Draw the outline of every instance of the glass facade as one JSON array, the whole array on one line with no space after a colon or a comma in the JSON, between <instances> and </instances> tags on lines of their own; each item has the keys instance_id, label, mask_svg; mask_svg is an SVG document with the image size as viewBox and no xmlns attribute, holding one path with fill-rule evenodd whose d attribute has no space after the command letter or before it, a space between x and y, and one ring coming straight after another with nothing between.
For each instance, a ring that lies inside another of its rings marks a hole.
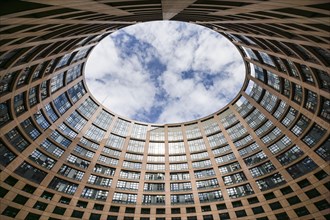
<instances>
[{"instance_id":1,"label":"glass facade","mask_svg":"<svg viewBox=\"0 0 330 220\"><path fill-rule=\"evenodd\" d=\"M0 63L0 170L2 181L0 188L0 219L103 219L174 220L237 219L329 219L330 103L329 95L330 89L330 58L327 22L329 3L319 0L292 5L285 2L269 1L265 10L265 2L247 1L194 1L183 4L171 0L168 5L162 1L86 1L83 5L73 4L69 7L49 1L20 1L14 4L9 2L0 3L3 9ZM123 118L103 106L90 93L85 85L84 70L89 53L100 40L116 30L137 22L164 19L193 22L210 28L228 38L242 54L246 67L245 84L236 97L228 105L211 115L192 121L173 124L150 124Z\"/></svg>"}]
</instances>

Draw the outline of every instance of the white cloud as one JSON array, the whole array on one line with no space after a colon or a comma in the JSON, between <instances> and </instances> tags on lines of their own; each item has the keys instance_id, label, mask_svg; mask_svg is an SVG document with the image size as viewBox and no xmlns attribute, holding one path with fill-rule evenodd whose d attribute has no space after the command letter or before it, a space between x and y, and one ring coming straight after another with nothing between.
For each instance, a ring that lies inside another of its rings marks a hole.
<instances>
[{"instance_id":1,"label":"white cloud","mask_svg":"<svg viewBox=\"0 0 330 220\"><path fill-rule=\"evenodd\" d=\"M113 34L102 41L92 52L87 63L85 72L89 89L96 98L114 112L135 119L163 123L187 121L213 113L225 105L237 94L241 87L245 76L245 68L240 55L236 48L226 39L220 35L208 29L199 26L186 24L179 22L162 21L164 22L152 22L135 25ZM150 68L149 63L156 61L158 62ZM157 98L161 93L162 99ZM185 73L188 77L183 77Z\"/></svg>"}]
</instances>

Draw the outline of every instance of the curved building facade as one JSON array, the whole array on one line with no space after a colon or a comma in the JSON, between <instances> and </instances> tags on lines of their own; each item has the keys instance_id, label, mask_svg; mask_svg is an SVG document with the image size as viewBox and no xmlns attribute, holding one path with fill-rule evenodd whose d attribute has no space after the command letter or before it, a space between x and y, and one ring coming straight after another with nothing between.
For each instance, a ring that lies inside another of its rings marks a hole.
<instances>
[{"instance_id":1,"label":"curved building facade","mask_svg":"<svg viewBox=\"0 0 330 220\"><path fill-rule=\"evenodd\" d=\"M125 220L136 219L147 220L276 219L330 219L329 137L330 113L330 74L329 1L324 0L302 1L276 1L240 0L236 1L192 0L175 1L169 0L132 1L122 0L78 0L74 1L52 0L27 0L23 1L1 1L0 98L0 170L1 174L0 197L0 219L52 220L56 219ZM183 123L159 125L134 121L123 117L102 106L89 92L84 81L84 67L89 53L99 41L116 30L135 23L162 19L192 22L213 29L228 38L240 50L246 66L246 77L244 85L236 98L218 112L200 119Z\"/></svg>"}]
</instances>

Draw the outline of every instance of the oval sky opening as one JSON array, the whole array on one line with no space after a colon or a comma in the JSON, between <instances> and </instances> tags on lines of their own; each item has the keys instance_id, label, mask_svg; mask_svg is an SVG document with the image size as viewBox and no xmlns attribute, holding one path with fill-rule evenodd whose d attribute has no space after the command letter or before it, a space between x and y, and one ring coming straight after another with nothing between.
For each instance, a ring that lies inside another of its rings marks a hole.
<instances>
[{"instance_id":1,"label":"oval sky opening","mask_svg":"<svg viewBox=\"0 0 330 220\"><path fill-rule=\"evenodd\" d=\"M169 21L155 21L136 24L119 30L103 39L93 50L88 58L85 70L85 76L88 88L96 99L112 111L118 114L134 120L151 123L177 123L201 118L215 112L226 105L238 94L245 80L245 66L241 55L232 43L220 34L205 27L185 22Z\"/></svg>"}]
</instances>

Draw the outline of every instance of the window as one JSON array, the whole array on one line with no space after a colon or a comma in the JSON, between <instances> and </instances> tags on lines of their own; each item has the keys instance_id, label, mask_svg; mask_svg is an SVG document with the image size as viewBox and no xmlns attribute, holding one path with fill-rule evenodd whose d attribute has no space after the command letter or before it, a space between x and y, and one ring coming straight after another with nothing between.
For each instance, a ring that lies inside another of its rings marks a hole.
<instances>
[{"instance_id":1,"label":"window","mask_svg":"<svg viewBox=\"0 0 330 220\"><path fill-rule=\"evenodd\" d=\"M200 137L202 136L197 124L192 124L194 125L188 125L184 126L186 127L186 135L188 139L192 139L195 138Z\"/></svg>"},{"instance_id":2,"label":"window","mask_svg":"<svg viewBox=\"0 0 330 220\"><path fill-rule=\"evenodd\" d=\"M222 177L225 185L230 185L242 182L247 180L243 172L240 172L230 175Z\"/></svg>"},{"instance_id":3,"label":"window","mask_svg":"<svg viewBox=\"0 0 330 220\"><path fill-rule=\"evenodd\" d=\"M188 145L189 147L190 153L198 152L199 151L206 151L206 147L204 142L203 139L199 139L195 140L192 140L188 141Z\"/></svg>"},{"instance_id":4,"label":"window","mask_svg":"<svg viewBox=\"0 0 330 220\"><path fill-rule=\"evenodd\" d=\"M252 208L253 213L256 214L264 213L265 212L262 206L260 206Z\"/></svg>"},{"instance_id":5,"label":"window","mask_svg":"<svg viewBox=\"0 0 330 220\"><path fill-rule=\"evenodd\" d=\"M236 140L244 135L247 131L247 130L242 124L238 123L232 127L228 129L227 130L227 131L229 135L232 140Z\"/></svg>"},{"instance_id":6,"label":"window","mask_svg":"<svg viewBox=\"0 0 330 220\"><path fill-rule=\"evenodd\" d=\"M184 142L170 142L169 144L168 142L169 153L170 155L177 154L185 154L185 149Z\"/></svg>"},{"instance_id":7,"label":"window","mask_svg":"<svg viewBox=\"0 0 330 220\"><path fill-rule=\"evenodd\" d=\"M236 158L234 154L232 153L219 157L215 158L216 163L220 164L229 162L230 161L235 160Z\"/></svg>"},{"instance_id":8,"label":"window","mask_svg":"<svg viewBox=\"0 0 330 220\"><path fill-rule=\"evenodd\" d=\"M231 151L231 147L228 145L226 145L226 146L213 149L212 151L214 155L217 155L226 153L230 151Z\"/></svg>"},{"instance_id":9,"label":"window","mask_svg":"<svg viewBox=\"0 0 330 220\"><path fill-rule=\"evenodd\" d=\"M321 195L318 190L314 189L312 189L305 192L305 193L308 197L310 199L317 197Z\"/></svg>"},{"instance_id":10,"label":"window","mask_svg":"<svg viewBox=\"0 0 330 220\"><path fill-rule=\"evenodd\" d=\"M171 183L170 186L170 190L173 191L181 191L188 190L192 190L192 187L190 182L186 182L182 183Z\"/></svg>"},{"instance_id":11,"label":"window","mask_svg":"<svg viewBox=\"0 0 330 220\"><path fill-rule=\"evenodd\" d=\"M88 118L90 118L94 113L98 107L90 98L87 98L78 108L79 112L84 116Z\"/></svg>"},{"instance_id":12,"label":"window","mask_svg":"<svg viewBox=\"0 0 330 220\"><path fill-rule=\"evenodd\" d=\"M292 206L301 202L301 201L298 196L295 196L291 197L287 199L288 203Z\"/></svg>"},{"instance_id":13,"label":"window","mask_svg":"<svg viewBox=\"0 0 330 220\"><path fill-rule=\"evenodd\" d=\"M58 126L58 130L67 137L71 139L74 139L77 135L78 134L69 127L66 124L62 123Z\"/></svg>"},{"instance_id":14,"label":"window","mask_svg":"<svg viewBox=\"0 0 330 220\"><path fill-rule=\"evenodd\" d=\"M105 130L107 130L109 127L112 121L114 116L111 114L103 110L102 110L95 120L92 122L96 125Z\"/></svg>"},{"instance_id":15,"label":"window","mask_svg":"<svg viewBox=\"0 0 330 220\"><path fill-rule=\"evenodd\" d=\"M104 201L106 201L108 195L108 191L106 190L102 190L86 187L85 187L82 192L81 195L82 198L93 199Z\"/></svg>"},{"instance_id":16,"label":"window","mask_svg":"<svg viewBox=\"0 0 330 220\"><path fill-rule=\"evenodd\" d=\"M105 165L96 164L94 168L93 167L93 172L98 173L109 176L113 176L115 174L115 170L117 169L111 167L103 166Z\"/></svg>"},{"instance_id":17,"label":"window","mask_svg":"<svg viewBox=\"0 0 330 220\"><path fill-rule=\"evenodd\" d=\"M68 62L71 56L71 54L66 54L61 58L59 59L55 68L60 68L68 64Z\"/></svg>"},{"instance_id":18,"label":"window","mask_svg":"<svg viewBox=\"0 0 330 220\"><path fill-rule=\"evenodd\" d=\"M226 220L230 219L230 217L229 213L221 213L219 214L220 220Z\"/></svg>"},{"instance_id":19,"label":"window","mask_svg":"<svg viewBox=\"0 0 330 220\"><path fill-rule=\"evenodd\" d=\"M317 208L319 211L320 211L330 208L330 204L326 201L328 200L322 199L324 200L321 200L317 202L314 203L314 204Z\"/></svg>"},{"instance_id":20,"label":"window","mask_svg":"<svg viewBox=\"0 0 330 220\"><path fill-rule=\"evenodd\" d=\"M112 130L113 132L122 136L126 136L128 134L128 130L130 125L130 122L124 120L118 119L116 120L118 121L116 121L114 126Z\"/></svg>"},{"instance_id":21,"label":"window","mask_svg":"<svg viewBox=\"0 0 330 220\"><path fill-rule=\"evenodd\" d=\"M66 118L66 122L73 128L78 131L82 131L81 130L87 122L87 120L85 120L80 114L79 115L77 111L74 111L70 116Z\"/></svg>"},{"instance_id":22,"label":"window","mask_svg":"<svg viewBox=\"0 0 330 220\"><path fill-rule=\"evenodd\" d=\"M175 194L177 195L172 195L170 196L171 202L171 204L175 204L190 203L194 203L193 196L193 194Z\"/></svg>"},{"instance_id":23,"label":"window","mask_svg":"<svg viewBox=\"0 0 330 220\"><path fill-rule=\"evenodd\" d=\"M91 125L89 129L86 131L85 136L86 137L97 142L100 142L103 138L105 134L105 133L106 132L101 129L93 125Z\"/></svg>"},{"instance_id":24,"label":"window","mask_svg":"<svg viewBox=\"0 0 330 220\"><path fill-rule=\"evenodd\" d=\"M74 194L78 187L78 185L68 181L55 177L54 177L48 186L48 188L50 188L67 194L72 195Z\"/></svg>"},{"instance_id":25,"label":"window","mask_svg":"<svg viewBox=\"0 0 330 220\"><path fill-rule=\"evenodd\" d=\"M328 137L328 140L327 140L316 150L315 151L320 157L326 161L330 161L330 148L327 146L330 146L330 140Z\"/></svg>"},{"instance_id":26,"label":"window","mask_svg":"<svg viewBox=\"0 0 330 220\"><path fill-rule=\"evenodd\" d=\"M262 191L270 189L279 186L277 185L281 185L285 183L287 183L286 182L281 174L277 173L276 173L272 175L262 179L256 181L257 185L258 185L260 190Z\"/></svg>"},{"instance_id":27,"label":"window","mask_svg":"<svg viewBox=\"0 0 330 220\"><path fill-rule=\"evenodd\" d=\"M78 218L82 219L84 212L79 211L75 210L74 210L71 215L71 217L77 218L80 219Z\"/></svg>"},{"instance_id":28,"label":"window","mask_svg":"<svg viewBox=\"0 0 330 220\"><path fill-rule=\"evenodd\" d=\"M25 100L25 93L21 93L15 96L13 101L14 105L14 110L16 114L16 115L20 115L22 113L26 111Z\"/></svg>"},{"instance_id":29,"label":"window","mask_svg":"<svg viewBox=\"0 0 330 220\"><path fill-rule=\"evenodd\" d=\"M312 147L316 145L319 141L320 140L321 140L324 135L326 131L325 129L317 124L314 124L312 128L309 131L304 137L303 139L302 139L304 143L306 143L307 146Z\"/></svg>"},{"instance_id":30,"label":"window","mask_svg":"<svg viewBox=\"0 0 330 220\"><path fill-rule=\"evenodd\" d=\"M227 208L225 203L221 203L223 204L217 204L216 206L218 211L219 210L226 210Z\"/></svg>"},{"instance_id":31,"label":"window","mask_svg":"<svg viewBox=\"0 0 330 220\"><path fill-rule=\"evenodd\" d=\"M45 105L45 111L47 115L53 123L54 122L58 119L58 116L55 112L50 102L49 104Z\"/></svg>"},{"instance_id":32,"label":"window","mask_svg":"<svg viewBox=\"0 0 330 220\"><path fill-rule=\"evenodd\" d=\"M165 204L165 195L143 195L142 198L142 204Z\"/></svg>"},{"instance_id":33,"label":"window","mask_svg":"<svg viewBox=\"0 0 330 220\"><path fill-rule=\"evenodd\" d=\"M260 152L244 159L244 163L245 161L246 165L251 166L260 162L266 159L267 159L267 158L266 154L262 151L260 151Z\"/></svg>"},{"instance_id":34,"label":"window","mask_svg":"<svg viewBox=\"0 0 330 220\"><path fill-rule=\"evenodd\" d=\"M125 161L124 161L122 166L125 168L133 169L138 170L140 170L142 167L142 163L133 162ZM165 165L162 165L158 166L158 164L147 164L147 169L150 170L163 170L165 169Z\"/></svg>"},{"instance_id":35,"label":"window","mask_svg":"<svg viewBox=\"0 0 330 220\"><path fill-rule=\"evenodd\" d=\"M260 149L259 145L256 143L254 143L246 147L239 150L239 152L240 156L244 156Z\"/></svg>"},{"instance_id":36,"label":"window","mask_svg":"<svg viewBox=\"0 0 330 220\"><path fill-rule=\"evenodd\" d=\"M143 154L144 150L145 141L144 143L144 141L130 140L128 144L128 146L127 150L131 152Z\"/></svg>"},{"instance_id":37,"label":"window","mask_svg":"<svg viewBox=\"0 0 330 220\"><path fill-rule=\"evenodd\" d=\"M118 163L118 159L113 158L104 156L102 155L100 155L98 159L98 161L108 165L111 165L116 166ZM131 167L129 168L140 167L136 169L141 169L141 166L136 165L139 163L133 163L125 161L124 160L123 167Z\"/></svg>"},{"instance_id":38,"label":"window","mask_svg":"<svg viewBox=\"0 0 330 220\"><path fill-rule=\"evenodd\" d=\"M243 185L231 188L227 188L227 192L230 198L236 198L248 195L255 193L254 192L250 185L248 184L244 185Z\"/></svg>"},{"instance_id":39,"label":"window","mask_svg":"<svg viewBox=\"0 0 330 220\"><path fill-rule=\"evenodd\" d=\"M219 187L219 184L217 179L215 178L213 179L206 180L200 181L196 181L197 189L205 189L210 188Z\"/></svg>"},{"instance_id":40,"label":"window","mask_svg":"<svg viewBox=\"0 0 330 220\"><path fill-rule=\"evenodd\" d=\"M56 98L54 100L54 104L59 113L63 115L71 106L71 104L68 99L65 93L62 94Z\"/></svg>"},{"instance_id":41,"label":"window","mask_svg":"<svg viewBox=\"0 0 330 220\"><path fill-rule=\"evenodd\" d=\"M18 181L19 180L11 176L8 176L5 180L4 182L11 186L14 186Z\"/></svg>"},{"instance_id":42,"label":"window","mask_svg":"<svg viewBox=\"0 0 330 220\"><path fill-rule=\"evenodd\" d=\"M297 116L298 115L298 111L295 109L291 107L290 108L286 115L282 120L281 122L284 126L289 127Z\"/></svg>"},{"instance_id":43,"label":"window","mask_svg":"<svg viewBox=\"0 0 330 220\"><path fill-rule=\"evenodd\" d=\"M26 149L29 144L29 142L22 136L17 128L15 128L11 130L6 134L5 135L7 139L17 150L21 152Z\"/></svg>"},{"instance_id":44,"label":"window","mask_svg":"<svg viewBox=\"0 0 330 220\"><path fill-rule=\"evenodd\" d=\"M36 188L37 187L34 187L28 184L26 184L22 189L22 190L31 194L33 194L35 192Z\"/></svg>"},{"instance_id":45,"label":"window","mask_svg":"<svg viewBox=\"0 0 330 220\"><path fill-rule=\"evenodd\" d=\"M19 204L24 205L28 200L28 198L24 196L20 195L17 195L12 201Z\"/></svg>"},{"instance_id":46,"label":"window","mask_svg":"<svg viewBox=\"0 0 330 220\"><path fill-rule=\"evenodd\" d=\"M163 127L156 127L152 126L151 128L152 128L150 132L150 140L153 141L163 141L165 140L165 136L164 129Z\"/></svg>"},{"instance_id":47,"label":"window","mask_svg":"<svg viewBox=\"0 0 330 220\"><path fill-rule=\"evenodd\" d=\"M135 213L135 208L126 207L128 208L125 209L125 213Z\"/></svg>"},{"instance_id":48,"label":"window","mask_svg":"<svg viewBox=\"0 0 330 220\"><path fill-rule=\"evenodd\" d=\"M239 147L241 147L251 142L252 140L253 142L253 139L251 135L248 135L243 138L235 142L234 141L234 145L238 148Z\"/></svg>"},{"instance_id":49,"label":"window","mask_svg":"<svg viewBox=\"0 0 330 220\"><path fill-rule=\"evenodd\" d=\"M281 164L283 166L288 164L297 159L304 154L302 150L297 146L296 145L284 153L276 157Z\"/></svg>"},{"instance_id":50,"label":"window","mask_svg":"<svg viewBox=\"0 0 330 220\"><path fill-rule=\"evenodd\" d=\"M77 78L81 75L81 64L79 64L75 66L67 71L66 76L67 83L69 83L76 79Z\"/></svg>"},{"instance_id":51,"label":"window","mask_svg":"<svg viewBox=\"0 0 330 220\"><path fill-rule=\"evenodd\" d=\"M75 85L67 90L67 91L69 95L69 96L73 102L74 103L75 103L80 99L83 97L86 92L86 91L82 82L81 80L80 82Z\"/></svg>"},{"instance_id":52,"label":"window","mask_svg":"<svg viewBox=\"0 0 330 220\"><path fill-rule=\"evenodd\" d=\"M150 142L148 148L148 154L164 155L165 153L165 145L164 143L154 142Z\"/></svg>"},{"instance_id":53,"label":"window","mask_svg":"<svg viewBox=\"0 0 330 220\"><path fill-rule=\"evenodd\" d=\"M63 77L64 75L64 73L60 73L58 74L51 79L50 82L51 93L53 93L58 90L62 87L63 87L64 83Z\"/></svg>"},{"instance_id":54,"label":"window","mask_svg":"<svg viewBox=\"0 0 330 220\"><path fill-rule=\"evenodd\" d=\"M65 137L55 130L50 134L50 138L59 144L63 147L66 148L70 145L72 141ZM75 134L72 135L75 136ZM70 132L69 130L68 132Z\"/></svg>"},{"instance_id":55,"label":"window","mask_svg":"<svg viewBox=\"0 0 330 220\"><path fill-rule=\"evenodd\" d=\"M112 182L112 179L98 176L92 175L90 175L88 181L89 184L92 184L105 187L110 187Z\"/></svg>"},{"instance_id":56,"label":"window","mask_svg":"<svg viewBox=\"0 0 330 220\"><path fill-rule=\"evenodd\" d=\"M92 151L87 150L87 149L82 147L78 145L74 148L74 150L73 151L78 154L82 156L87 158L92 159L95 153Z\"/></svg>"},{"instance_id":57,"label":"window","mask_svg":"<svg viewBox=\"0 0 330 220\"><path fill-rule=\"evenodd\" d=\"M268 79L267 84L273 88L274 89L278 91L280 90L280 81L282 78L275 74L267 70L267 75Z\"/></svg>"},{"instance_id":58,"label":"window","mask_svg":"<svg viewBox=\"0 0 330 220\"><path fill-rule=\"evenodd\" d=\"M111 147L116 149L121 150L124 144L125 138L112 134L110 134L108 139L107 140L105 145L109 147ZM143 153L144 142L139 142L131 140L129 142L129 146L128 148L133 145L138 145L140 148L142 145L142 151Z\"/></svg>"},{"instance_id":59,"label":"window","mask_svg":"<svg viewBox=\"0 0 330 220\"><path fill-rule=\"evenodd\" d=\"M76 207L85 208L87 207L88 203L88 202L81 201L79 200L76 205Z\"/></svg>"},{"instance_id":60,"label":"window","mask_svg":"<svg viewBox=\"0 0 330 220\"><path fill-rule=\"evenodd\" d=\"M57 146L47 139L46 139L40 144L41 148L42 148L48 152L54 155L55 157L60 158L64 152L65 151L58 147Z\"/></svg>"},{"instance_id":61,"label":"window","mask_svg":"<svg viewBox=\"0 0 330 220\"><path fill-rule=\"evenodd\" d=\"M306 207L301 207L293 210L296 212L296 213L298 217L304 216L310 214L310 213Z\"/></svg>"},{"instance_id":62,"label":"window","mask_svg":"<svg viewBox=\"0 0 330 220\"><path fill-rule=\"evenodd\" d=\"M53 211L53 213L57 214L62 215L65 213L66 209L67 208L64 208L56 206Z\"/></svg>"},{"instance_id":63,"label":"window","mask_svg":"<svg viewBox=\"0 0 330 220\"><path fill-rule=\"evenodd\" d=\"M213 119L210 119L202 122L206 135L212 134L216 132L220 131L220 128L217 122Z\"/></svg>"},{"instance_id":64,"label":"window","mask_svg":"<svg viewBox=\"0 0 330 220\"><path fill-rule=\"evenodd\" d=\"M235 213L238 218L242 217L247 216L246 211L244 210L238 210L240 211L235 211Z\"/></svg>"},{"instance_id":65,"label":"window","mask_svg":"<svg viewBox=\"0 0 330 220\"><path fill-rule=\"evenodd\" d=\"M196 213L196 211L195 207L187 207L186 210L187 213Z\"/></svg>"},{"instance_id":66,"label":"window","mask_svg":"<svg viewBox=\"0 0 330 220\"><path fill-rule=\"evenodd\" d=\"M46 130L49 126L50 128L50 125L48 121L47 121L45 117L41 111L37 111L34 115L34 117L38 125L44 130Z\"/></svg>"},{"instance_id":67,"label":"window","mask_svg":"<svg viewBox=\"0 0 330 220\"><path fill-rule=\"evenodd\" d=\"M156 214L165 214L165 209L161 208L157 208L156 210Z\"/></svg>"},{"instance_id":68,"label":"window","mask_svg":"<svg viewBox=\"0 0 330 220\"><path fill-rule=\"evenodd\" d=\"M110 207L109 211L112 212L119 212L120 208L119 206L110 206Z\"/></svg>"},{"instance_id":69,"label":"window","mask_svg":"<svg viewBox=\"0 0 330 220\"><path fill-rule=\"evenodd\" d=\"M272 210L275 210L283 208L282 207L281 203L277 202L273 202L275 203L270 203L269 205Z\"/></svg>"},{"instance_id":70,"label":"window","mask_svg":"<svg viewBox=\"0 0 330 220\"><path fill-rule=\"evenodd\" d=\"M28 95L29 103L30 107L31 107L37 104L38 102L37 87L32 87L29 91Z\"/></svg>"},{"instance_id":71,"label":"window","mask_svg":"<svg viewBox=\"0 0 330 220\"><path fill-rule=\"evenodd\" d=\"M96 150L99 148L99 145L83 137L82 137L79 142L81 144L89 148Z\"/></svg>"},{"instance_id":72,"label":"window","mask_svg":"<svg viewBox=\"0 0 330 220\"><path fill-rule=\"evenodd\" d=\"M48 204L43 202L37 201L33 207L33 208L43 211L47 208Z\"/></svg>"},{"instance_id":73,"label":"window","mask_svg":"<svg viewBox=\"0 0 330 220\"><path fill-rule=\"evenodd\" d=\"M165 164L146 164L146 168L147 170L156 171L161 171L165 170ZM139 163L135 164L139 167L141 166L141 163ZM142 168L138 168L136 169L140 169ZM125 161L124 162L125 164Z\"/></svg>"},{"instance_id":74,"label":"window","mask_svg":"<svg viewBox=\"0 0 330 220\"><path fill-rule=\"evenodd\" d=\"M296 183L298 184L300 188L304 188L312 184L310 182L308 179L304 179Z\"/></svg>"},{"instance_id":75,"label":"window","mask_svg":"<svg viewBox=\"0 0 330 220\"><path fill-rule=\"evenodd\" d=\"M250 204L252 204L259 203L259 199L256 197L251 197L253 198L248 198L249 205Z\"/></svg>"},{"instance_id":76,"label":"window","mask_svg":"<svg viewBox=\"0 0 330 220\"><path fill-rule=\"evenodd\" d=\"M58 173L69 178L76 180L81 181L85 173L85 172L80 171L65 165L61 165L63 166L59 169Z\"/></svg>"},{"instance_id":77,"label":"window","mask_svg":"<svg viewBox=\"0 0 330 220\"><path fill-rule=\"evenodd\" d=\"M89 165L91 163L86 160L84 160L71 154L70 154L66 160L70 163L78 167L80 167L84 169L86 169Z\"/></svg>"},{"instance_id":78,"label":"window","mask_svg":"<svg viewBox=\"0 0 330 220\"><path fill-rule=\"evenodd\" d=\"M29 118L25 120L21 123L21 125L24 129L24 130L29 136L32 140L34 140L38 137L39 137L41 133L40 132L36 127L30 118Z\"/></svg>"},{"instance_id":79,"label":"window","mask_svg":"<svg viewBox=\"0 0 330 220\"><path fill-rule=\"evenodd\" d=\"M0 164L4 166L7 166L10 162L16 158L16 155L10 150L0 141Z\"/></svg>"},{"instance_id":80,"label":"window","mask_svg":"<svg viewBox=\"0 0 330 220\"><path fill-rule=\"evenodd\" d=\"M119 180L117 183L116 188L123 190L129 190L134 191L138 190L138 187L139 183L137 182L131 182Z\"/></svg>"},{"instance_id":81,"label":"window","mask_svg":"<svg viewBox=\"0 0 330 220\"><path fill-rule=\"evenodd\" d=\"M305 130L308 126L310 121L310 119L309 119L303 115L302 115L296 123L291 129L291 130L296 136L300 136Z\"/></svg>"},{"instance_id":82,"label":"window","mask_svg":"<svg viewBox=\"0 0 330 220\"><path fill-rule=\"evenodd\" d=\"M132 194L122 193L115 192L113 196L113 197L112 201L116 203L120 203L135 204L136 202L137 196L136 194Z\"/></svg>"},{"instance_id":83,"label":"window","mask_svg":"<svg viewBox=\"0 0 330 220\"><path fill-rule=\"evenodd\" d=\"M120 172L120 176L121 178L130 179L140 179L140 174L139 172L135 172L122 170Z\"/></svg>"},{"instance_id":84,"label":"window","mask_svg":"<svg viewBox=\"0 0 330 220\"><path fill-rule=\"evenodd\" d=\"M208 192L198 193L199 198L200 202L205 202L216 201L223 200L222 192L219 190L215 191L212 191Z\"/></svg>"},{"instance_id":85,"label":"window","mask_svg":"<svg viewBox=\"0 0 330 220\"><path fill-rule=\"evenodd\" d=\"M173 164L170 164L170 171L174 171L187 170L188 168L188 164L186 163L177 163ZM194 164L193 165L194 167Z\"/></svg>"},{"instance_id":86,"label":"window","mask_svg":"<svg viewBox=\"0 0 330 220\"><path fill-rule=\"evenodd\" d=\"M12 207L11 206L7 206L6 208L2 213L2 215L8 216L14 218L15 218L18 213L20 210Z\"/></svg>"},{"instance_id":87,"label":"window","mask_svg":"<svg viewBox=\"0 0 330 220\"><path fill-rule=\"evenodd\" d=\"M4 102L5 103L0 103L0 126L4 125L6 123L11 120L11 118L9 112L9 108L8 104Z\"/></svg>"},{"instance_id":88,"label":"window","mask_svg":"<svg viewBox=\"0 0 330 220\"><path fill-rule=\"evenodd\" d=\"M311 158L307 157L297 163L291 166L286 169L291 176L295 179L317 168L317 166L313 160Z\"/></svg>"},{"instance_id":89,"label":"window","mask_svg":"<svg viewBox=\"0 0 330 220\"><path fill-rule=\"evenodd\" d=\"M29 157L30 159L39 165L45 168L50 170L54 165L56 162L55 160L49 157L38 150L37 149L33 151Z\"/></svg>"},{"instance_id":90,"label":"window","mask_svg":"<svg viewBox=\"0 0 330 220\"><path fill-rule=\"evenodd\" d=\"M310 111L312 112L316 112L315 111L317 107L318 102L318 98L317 94L311 91L307 90L306 90L307 91L306 93L305 108Z\"/></svg>"},{"instance_id":91,"label":"window","mask_svg":"<svg viewBox=\"0 0 330 220\"><path fill-rule=\"evenodd\" d=\"M145 180L164 180L165 178L165 173L148 173L148 171L145 175Z\"/></svg>"},{"instance_id":92,"label":"window","mask_svg":"<svg viewBox=\"0 0 330 220\"><path fill-rule=\"evenodd\" d=\"M143 125L135 124L134 123L131 135L131 137L139 139L144 139L146 138L147 130L147 126Z\"/></svg>"},{"instance_id":93,"label":"window","mask_svg":"<svg viewBox=\"0 0 330 220\"><path fill-rule=\"evenodd\" d=\"M20 176L29 180L36 183L40 184L42 180L46 177L47 173L34 167L29 164L25 162L23 162L15 171L16 174L20 175Z\"/></svg>"}]
</instances>

